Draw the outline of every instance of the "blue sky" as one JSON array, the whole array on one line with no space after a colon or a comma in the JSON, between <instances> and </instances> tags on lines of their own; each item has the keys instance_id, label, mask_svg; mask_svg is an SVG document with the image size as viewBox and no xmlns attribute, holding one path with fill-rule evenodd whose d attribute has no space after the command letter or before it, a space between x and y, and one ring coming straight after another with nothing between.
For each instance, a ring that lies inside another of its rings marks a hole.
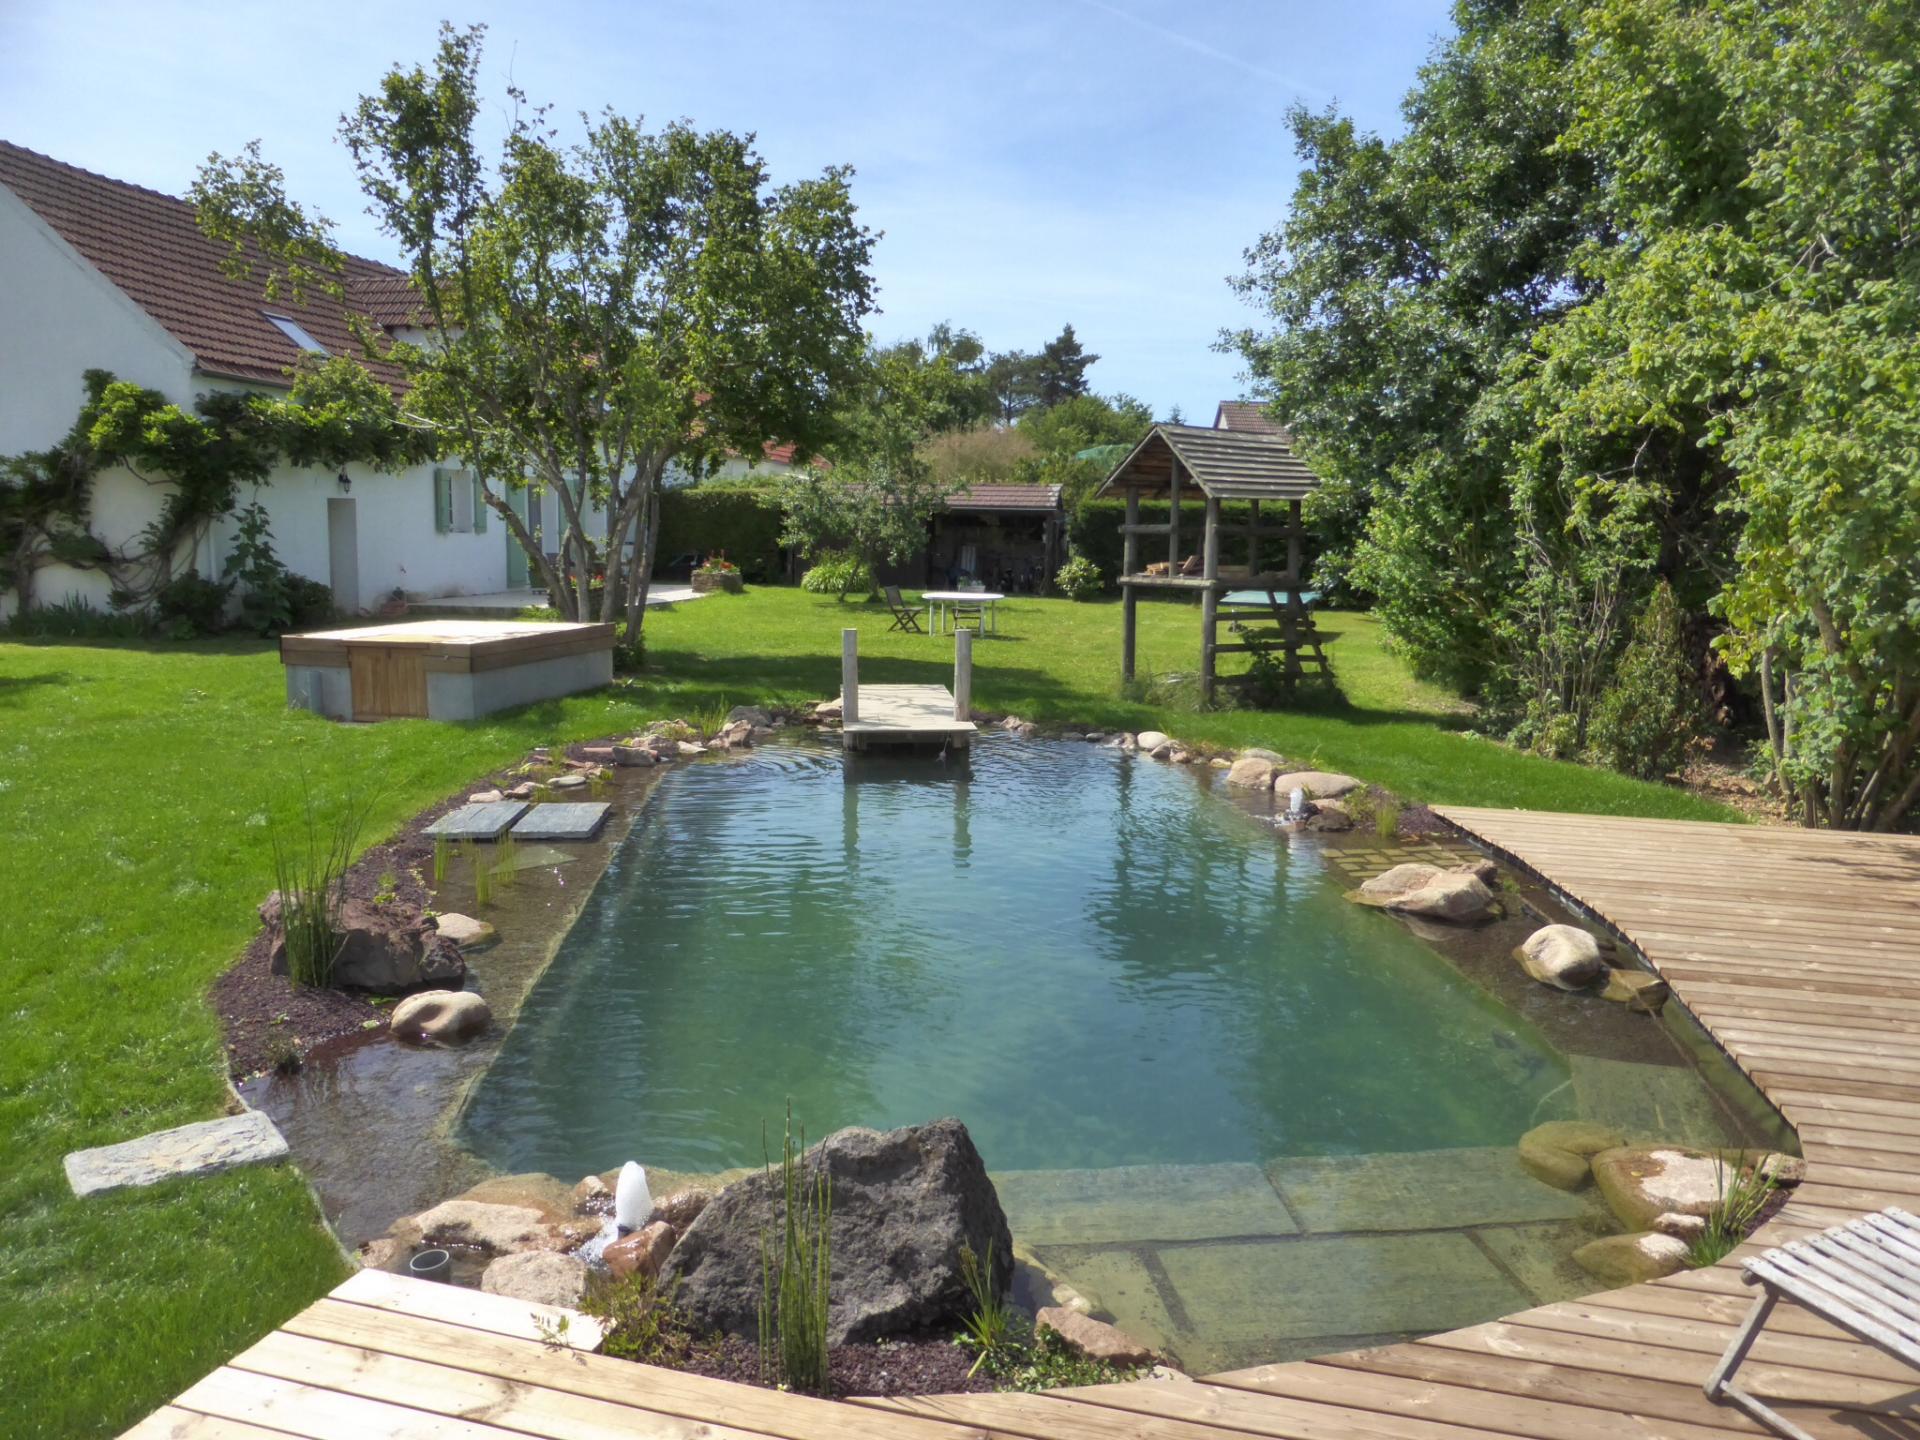
<instances>
[{"instance_id":1,"label":"blue sky","mask_svg":"<svg viewBox=\"0 0 1920 1440\"><path fill-rule=\"evenodd\" d=\"M1448 20L1444 0L1373 0L1345 5L1157 0L947 0L943 4L786 1L480 4L456 11L399 4L67 3L0 0L0 136L109 175L180 194L205 155L259 138L300 199L332 216L350 250L392 258L362 210L346 152L332 139L338 114L395 62L428 59L441 16L489 24L487 86L499 98L508 76L564 114L603 108L756 133L777 180L849 163L864 221L884 233L874 260L882 310L870 323L882 340L917 334L943 318L977 331L992 348L1036 348L1068 321L1100 361L1089 374L1095 387L1210 420L1214 401L1241 393L1237 361L1209 350L1216 333L1256 318L1226 285L1246 247L1283 217L1296 165L1283 119L1290 104L1338 105L1369 129L1397 130L1400 98Z\"/></svg>"}]
</instances>

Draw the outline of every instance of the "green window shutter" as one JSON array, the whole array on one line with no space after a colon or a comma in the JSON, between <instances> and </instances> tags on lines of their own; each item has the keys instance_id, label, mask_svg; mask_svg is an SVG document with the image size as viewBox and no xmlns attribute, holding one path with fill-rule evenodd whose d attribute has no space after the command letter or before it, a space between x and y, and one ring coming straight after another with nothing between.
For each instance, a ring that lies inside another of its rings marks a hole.
<instances>
[{"instance_id":1,"label":"green window shutter","mask_svg":"<svg viewBox=\"0 0 1920 1440\"><path fill-rule=\"evenodd\" d=\"M468 472L472 487L473 525L473 534L485 533L487 529L488 509L483 481L477 472Z\"/></svg>"},{"instance_id":2,"label":"green window shutter","mask_svg":"<svg viewBox=\"0 0 1920 1440\"><path fill-rule=\"evenodd\" d=\"M451 532L453 515L452 502L452 475L448 470L436 468L434 472L434 522L436 531L443 534Z\"/></svg>"}]
</instances>

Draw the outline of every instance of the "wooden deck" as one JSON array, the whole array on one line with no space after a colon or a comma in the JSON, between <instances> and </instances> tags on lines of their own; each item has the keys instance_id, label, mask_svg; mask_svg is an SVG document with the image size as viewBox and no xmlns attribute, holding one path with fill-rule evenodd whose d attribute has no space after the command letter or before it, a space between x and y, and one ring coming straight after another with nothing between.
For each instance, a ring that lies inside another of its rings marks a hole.
<instances>
[{"instance_id":1,"label":"wooden deck","mask_svg":"<svg viewBox=\"0 0 1920 1440\"><path fill-rule=\"evenodd\" d=\"M978 729L974 722L957 718L954 693L937 684L862 685L858 687L858 719L842 723L845 748L853 750L888 747L949 744L965 749Z\"/></svg>"},{"instance_id":2,"label":"wooden deck","mask_svg":"<svg viewBox=\"0 0 1920 1440\"><path fill-rule=\"evenodd\" d=\"M1699 1389L1751 1298L1733 1260L1711 1270L1524 1312L1420 1341L1188 1381L1147 1381L1044 1395L988 1395L834 1404L686 1376L541 1343L530 1305L364 1271L128 1433L140 1437L506 1437L904 1437L1021 1436L1036 1440L1218 1440L1255 1435L1310 1440L1484 1440L1497 1436L1562 1440L1719 1440L1766 1433L1738 1411L1709 1403ZM1528 867L1635 943L1672 982L1675 993L1798 1128L1809 1177L1758 1240L1771 1245L1888 1204L1920 1209L1920 839L1842 836L1787 830L1456 809L1442 814L1501 854ZM1787 1305L1779 1308L1742 1372L1743 1382L1822 1439L1920 1437L1920 1374ZM568 1340L585 1349L596 1337L576 1320Z\"/></svg>"}]
</instances>

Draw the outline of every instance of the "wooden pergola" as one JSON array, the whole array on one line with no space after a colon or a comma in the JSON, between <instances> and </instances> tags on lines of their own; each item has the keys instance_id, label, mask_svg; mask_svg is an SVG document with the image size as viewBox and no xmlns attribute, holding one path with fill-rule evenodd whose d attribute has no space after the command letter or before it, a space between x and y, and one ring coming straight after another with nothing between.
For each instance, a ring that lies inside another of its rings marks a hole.
<instances>
[{"instance_id":1,"label":"wooden pergola","mask_svg":"<svg viewBox=\"0 0 1920 1440\"><path fill-rule=\"evenodd\" d=\"M1201 693L1210 701L1218 684L1217 657L1224 652L1280 655L1282 684L1290 696L1302 677L1331 679L1331 671L1302 595L1303 500L1321 481L1296 456L1284 435L1167 424L1157 425L1121 460L1097 493L1123 493L1126 504L1123 568L1123 677L1131 681L1136 671L1136 604L1142 588L1199 591L1202 599ZM1233 621L1237 639L1224 643L1217 638L1222 597L1235 592L1255 592L1265 598L1265 613ZM1183 554L1181 505L1197 492L1206 505L1198 552ZM1167 499L1170 511L1165 524L1142 524L1139 505L1143 498ZM1222 536L1246 538L1247 564L1227 566L1221 562ZM1165 561L1142 561L1141 539L1165 537ZM1230 525L1223 520L1223 501L1247 501L1248 521ZM1264 560L1263 541L1284 542L1285 569L1272 568ZM1286 506L1284 521L1269 522L1262 508Z\"/></svg>"}]
</instances>

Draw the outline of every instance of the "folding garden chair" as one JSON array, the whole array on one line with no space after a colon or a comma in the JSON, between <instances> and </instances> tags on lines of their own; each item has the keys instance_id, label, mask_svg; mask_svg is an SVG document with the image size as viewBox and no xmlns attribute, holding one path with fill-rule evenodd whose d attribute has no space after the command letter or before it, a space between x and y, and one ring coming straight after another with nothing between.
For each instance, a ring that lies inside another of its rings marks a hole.
<instances>
[{"instance_id":1,"label":"folding garden chair","mask_svg":"<svg viewBox=\"0 0 1920 1440\"><path fill-rule=\"evenodd\" d=\"M976 633L985 634L985 604L981 601L957 601L952 603L950 613L953 629L957 630L970 625ZM961 592L984 592L985 586L978 581L968 581L959 586Z\"/></svg>"},{"instance_id":2,"label":"folding garden chair","mask_svg":"<svg viewBox=\"0 0 1920 1440\"><path fill-rule=\"evenodd\" d=\"M1902 1209L1891 1208L1759 1254L1745 1262L1742 1279L1762 1291L1704 1388L1710 1400L1726 1399L1788 1440L1813 1440L1805 1431L1732 1382L1777 1301L1788 1299L1855 1337L1920 1370L1920 1220Z\"/></svg>"},{"instance_id":3,"label":"folding garden chair","mask_svg":"<svg viewBox=\"0 0 1920 1440\"><path fill-rule=\"evenodd\" d=\"M893 623L890 627L890 632L896 630L925 634L916 611L906 605L897 585L884 586L883 597L893 616Z\"/></svg>"}]
</instances>

